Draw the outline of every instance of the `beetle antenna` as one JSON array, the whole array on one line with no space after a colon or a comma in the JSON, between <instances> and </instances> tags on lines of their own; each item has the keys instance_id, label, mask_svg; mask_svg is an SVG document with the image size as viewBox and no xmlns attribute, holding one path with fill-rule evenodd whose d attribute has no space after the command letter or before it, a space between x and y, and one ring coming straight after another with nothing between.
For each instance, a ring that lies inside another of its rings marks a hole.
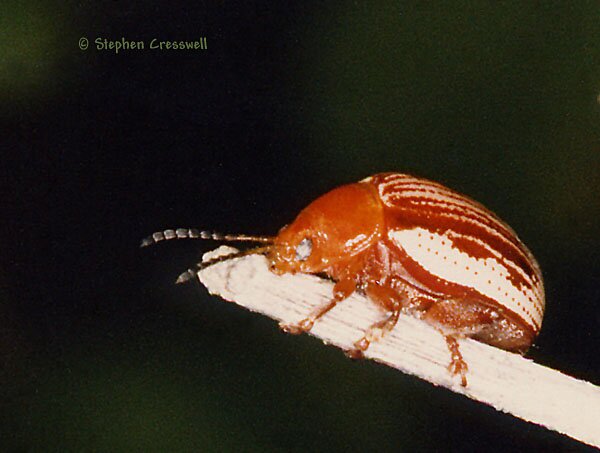
<instances>
[{"instance_id":1,"label":"beetle antenna","mask_svg":"<svg viewBox=\"0 0 600 453\"><path fill-rule=\"evenodd\" d=\"M224 234L213 232L203 231L196 229L179 228L177 229L169 229L156 232L142 240L140 247L145 247L165 240L182 239L198 239L219 241L228 242L249 242L272 243L273 239L272 237L262 236L253 236L242 234L235 235L231 234Z\"/></svg>"},{"instance_id":2,"label":"beetle antenna","mask_svg":"<svg viewBox=\"0 0 600 453\"><path fill-rule=\"evenodd\" d=\"M197 264L195 269L191 268L179 275L176 281L176 284L185 283L196 277L198 272L220 262L238 258L249 255L256 254L261 254L270 250L273 246L267 246L263 247L258 247L251 249L240 251L226 255L218 256Z\"/></svg>"}]
</instances>

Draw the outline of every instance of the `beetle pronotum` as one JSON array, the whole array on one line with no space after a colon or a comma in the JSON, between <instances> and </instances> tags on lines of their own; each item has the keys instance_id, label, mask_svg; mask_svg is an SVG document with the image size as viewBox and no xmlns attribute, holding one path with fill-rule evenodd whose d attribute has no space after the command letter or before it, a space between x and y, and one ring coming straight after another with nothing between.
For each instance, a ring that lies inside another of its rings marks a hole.
<instances>
[{"instance_id":1,"label":"beetle pronotum","mask_svg":"<svg viewBox=\"0 0 600 453\"><path fill-rule=\"evenodd\" d=\"M331 301L310 313L300 323L281 326L290 333L308 332L317 320L357 290L363 291L370 300L386 309L389 315L366 330L349 354L359 356L375 341L394 328L400 314L407 313L420 318L432 325L444 335L451 356L449 371L460 376L462 385L466 386L467 365L461 355L457 339L462 335L512 352L525 353L540 330L545 302L541 271L534 257L509 226L481 204L438 183L404 174L383 173L334 189L309 204L290 225L283 227L276 236L223 235L190 229L168 230L155 233L143 241L142 246L169 239L186 238L256 242L264 245L233 255L238 256L258 253L266 255L272 271L277 274L296 273L324 274L335 282ZM185 281L196 273L190 270L177 281ZM233 257L228 256L200 265L205 266Z\"/></svg>"}]
</instances>

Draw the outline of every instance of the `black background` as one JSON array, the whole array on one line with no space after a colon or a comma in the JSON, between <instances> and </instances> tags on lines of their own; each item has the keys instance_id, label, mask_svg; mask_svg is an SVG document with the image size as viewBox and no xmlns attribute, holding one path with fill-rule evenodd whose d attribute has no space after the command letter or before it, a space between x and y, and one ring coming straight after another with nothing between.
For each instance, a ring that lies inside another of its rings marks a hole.
<instances>
[{"instance_id":1,"label":"black background","mask_svg":"<svg viewBox=\"0 0 600 453\"><path fill-rule=\"evenodd\" d=\"M8 451L370 451L555 451L584 449L583 445L378 364L348 361L341 352L310 338L283 335L273 321L228 305L196 285L173 286L174 278L216 244L180 241L139 250L140 239L158 229L187 226L234 233L274 234L314 198L332 188L381 171L407 172L438 180L481 201L510 223L538 258L546 277L547 305L543 329L529 357L568 374L600 384L599 335L600 131L598 2L457 2L444 6L397 2L372 4L258 4L154 2L141 7L108 2L7 2L3 5L0 86L2 125L0 264L0 385L2 389L0 439ZM149 40L194 40L206 36L209 50L149 50ZM94 39L121 40L144 40L147 49L118 52L96 49ZM87 51L77 47L81 36L90 39Z\"/></svg>"}]
</instances>

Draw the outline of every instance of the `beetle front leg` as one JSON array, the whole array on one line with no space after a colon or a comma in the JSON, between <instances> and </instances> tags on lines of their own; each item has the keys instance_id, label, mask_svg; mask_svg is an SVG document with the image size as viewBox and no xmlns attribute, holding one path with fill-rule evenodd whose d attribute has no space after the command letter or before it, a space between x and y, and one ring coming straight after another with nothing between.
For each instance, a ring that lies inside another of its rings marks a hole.
<instances>
[{"instance_id":1,"label":"beetle front leg","mask_svg":"<svg viewBox=\"0 0 600 453\"><path fill-rule=\"evenodd\" d=\"M333 297L329 302L315 308L308 316L297 323L280 323L280 327L284 332L292 334L298 334L310 331L312 328L315 322L331 310L340 302L347 298L353 293L356 288L355 280L348 278L337 282L333 289Z\"/></svg>"}]
</instances>

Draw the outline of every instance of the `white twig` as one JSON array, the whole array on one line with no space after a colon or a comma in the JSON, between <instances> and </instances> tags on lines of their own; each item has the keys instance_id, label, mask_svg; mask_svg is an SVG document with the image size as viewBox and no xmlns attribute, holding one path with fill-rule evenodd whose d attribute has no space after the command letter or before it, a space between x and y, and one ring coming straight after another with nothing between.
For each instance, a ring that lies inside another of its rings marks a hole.
<instances>
[{"instance_id":1,"label":"white twig","mask_svg":"<svg viewBox=\"0 0 600 453\"><path fill-rule=\"evenodd\" d=\"M364 356L372 359L490 405L496 409L559 432L585 443L600 447L600 388L590 383L578 380L514 354L468 339L460 340L460 349L468 366L468 387L461 387L459 378L452 376L447 369L450 357L444 338L437 331L420 320L402 315L393 331L379 342L371 345ZM199 273L200 280L210 292L253 311L264 314L280 322L293 323L305 318L313 308L330 300L332 292L332 283L311 275L275 275L268 270L266 259L260 255L252 255L237 259L228 260L206 268ZM315 324L310 334L345 350L350 349L366 328L386 315L378 307L363 296L356 293L336 307ZM232 248L222 247L204 257L230 253Z\"/></svg>"}]
</instances>

